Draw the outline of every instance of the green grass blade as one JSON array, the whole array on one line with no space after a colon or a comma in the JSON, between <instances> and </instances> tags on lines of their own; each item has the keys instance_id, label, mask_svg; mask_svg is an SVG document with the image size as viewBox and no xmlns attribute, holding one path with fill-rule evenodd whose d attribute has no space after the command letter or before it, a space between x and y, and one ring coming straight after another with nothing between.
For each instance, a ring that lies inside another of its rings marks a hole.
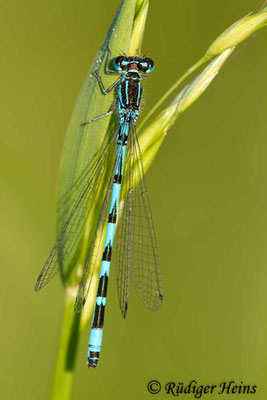
<instances>
[{"instance_id":1,"label":"green grass blade","mask_svg":"<svg viewBox=\"0 0 267 400\"><path fill-rule=\"evenodd\" d=\"M51 400L70 400L72 396L72 392L74 377L74 369L76 358L79 339L79 327L81 315L73 312L76 292L66 290L65 296L64 314L61 333L60 344L54 374L54 378L51 395Z\"/></svg>"},{"instance_id":2,"label":"green grass blade","mask_svg":"<svg viewBox=\"0 0 267 400\"><path fill-rule=\"evenodd\" d=\"M127 53L130 45L132 29L135 12L136 0L123 0L118 11L102 45L89 71L77 100L66 134L61 161L59 177L57 230L60 231L70 211L72 205L88 177L88 172L90 172L90 168L96 160L100 146L106 134L110 121L110 117L103 118L95 123L80 127L82 123L109 110L114 98L112 94L108 96L104 96L100 90L97 80L91 75L95 70L99 71L105 86L109 88L116 79L116 76L108 76L103 71L105 64L108 43L113 55L118 55L123 51ZM75 259L71 259L63 267L63 280L65 283L73 266L75 263ZM77 247L81 245L81 243L77 243ZM78 254L75 251L71 254Z\"/></svg>"}]
</instances>

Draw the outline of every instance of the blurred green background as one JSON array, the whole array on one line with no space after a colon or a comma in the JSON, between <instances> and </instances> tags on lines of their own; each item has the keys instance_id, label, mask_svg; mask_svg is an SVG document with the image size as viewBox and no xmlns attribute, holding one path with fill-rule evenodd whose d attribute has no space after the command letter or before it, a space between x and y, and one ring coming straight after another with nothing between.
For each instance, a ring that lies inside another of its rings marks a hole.
<instances>
[{"instance_id":1,"label":"blurred green background","mask_svg":"<svg viewBox=\"0 0 267 400\"><path fill-rule=\"evenodd\" d=\"M112 273L106 317L103 351L97 371L86 370L86 357L89 326L81 338L73 400L97 399L152 398L145 388L149 380L156 379L163 385L169 381L186 382L194 379L203 384L216 384L229 380L258 386L253 399L264 400L267 394L267 196L266 73L267 67L266 32L260 30L255 39L225 66L204 95L178 121L169 133L152 167L146 176L159 248L166 301L157 313L148 312L132 291L127 321L122 320L117 301L115 273ZM1 358L0 375L2 399L49 399L63 309L64 294L58 277L42 293L34 294L33 285L55 239L55 216L58 168L65 130L82 83L121 1L51 1L16 0L12 2L1 1L0 13L1 163L1 303ZM258 10L262 3L252 0L215 2L211 0L170 0L166 2L151 2L143 48L155 62L157 68L145 83L144 114L188 67L198 60L213 40L228 26L249 12ZM242 397L238 395L227 395L229 399ZM163 393L154 398L165 398ZM212 399L223 398L213 394Z\"/></svg>"}]
</instances>

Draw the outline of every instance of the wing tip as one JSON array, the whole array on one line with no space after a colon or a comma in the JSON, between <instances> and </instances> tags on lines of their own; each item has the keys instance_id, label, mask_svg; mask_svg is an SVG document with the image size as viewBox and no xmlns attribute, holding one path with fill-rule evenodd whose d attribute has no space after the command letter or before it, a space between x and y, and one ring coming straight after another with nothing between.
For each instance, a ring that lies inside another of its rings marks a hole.
<instances>
[{"instance_id":1,"label":"wing tip","mask_svg":"<svg viewBox=\"0 0 267 400\"><path fill-rule=\"evenodd\" d=\"M74 312L77 314L79 314L82 310L85 304L86 300L84 297L81 301L81 299L76 299L74 307Z\"/></svg>"},{"instance_id":2,"label":"wing tip","mask_svg":"<svg viewBox=\"0 0 267 400\"><path fill-rule=\"evenodd\" d=\"M43 285L41 283L41 279L43 275L43 273L39 273L41 274L39 275L35 284L34 289L35 291L39 291L42 287Z\"/></svg>"},{"instance_id":3,"label":"wing tip","mask_svg":"<svg viewBox=\"0 0 267 400\"><path fill-rule=\"evenodd\" d=\"M124 307L124 309L122 315L124 319L126 319L128 308L128 303L126 300Z\"/></svg>"}]
</instances>

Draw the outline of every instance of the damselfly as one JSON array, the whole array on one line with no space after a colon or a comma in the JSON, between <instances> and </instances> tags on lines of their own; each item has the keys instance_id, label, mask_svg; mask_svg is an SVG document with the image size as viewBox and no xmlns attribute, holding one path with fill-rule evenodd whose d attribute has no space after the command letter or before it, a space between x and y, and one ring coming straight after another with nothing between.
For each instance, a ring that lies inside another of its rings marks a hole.
<instances>
[{"instance_id":1,"label":"damselfly","mask_svg":"<svg viewBox=\"0 0 267 400\"><path fill-rule=\"evenodd\" d=\"M110 51L108 50L105 70L107 74L120 74L118 80L106 90L98 73L94 74L104 95L117 88L117 95L111 109L106 113L82 124L84 126L112 113L116 106L118 111L118 127L109 140L103 147L87 182L77 199L63 228L36 282L35 290L39 290L51 280L72 251L84 227L86 217L93 204L107 164L107 160L117 141L117 147L113 168L94 237L90 247L76 299L75 306L75 312L79 313L82 309L87 298L99 252L102 250L100 244L106 227L104 247L101 264L99 281L88 349L88 367L96 367L98 362L102 343L103 325L111 257L114 248L117 254L117 262L118 266L117 281L119 303L122 314L125 319L128 306L130 272L136 289L144 304L151 310L157 310L163 301L163 294L158 254L150 208L144 177L142 158L135 127L139 113L143 89L139 81L155 68L151 58L131 56L120 56L115 58L113 62L114 70L110 70ZM122 191L123 197L120 203L120 195ZM115 229L117 222L116 234Z\"/></svg>"}]
</instances>

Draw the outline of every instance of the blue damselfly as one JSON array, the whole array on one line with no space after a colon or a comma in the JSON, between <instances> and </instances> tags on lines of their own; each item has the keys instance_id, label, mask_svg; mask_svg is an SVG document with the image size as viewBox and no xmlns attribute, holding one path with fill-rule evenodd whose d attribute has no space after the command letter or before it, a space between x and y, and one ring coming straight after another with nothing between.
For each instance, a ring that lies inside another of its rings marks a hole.
<instances>
[{"instance_id":1,"label":"blue damselfly","mask_svg":"<svg viewBox=\"0 0 267 400\"><path fill-rule=\"evenodd\" d=\"M117 148L108 186L95 234L90 247L76 299L75 306L75 312L79 313L82 309L87 298L99 253L103 250L99 281L88 349L88 367L97 367L101 347L110 264L113 247L116 252L118 268L117 280L119 303L122 314L125 319L128 306L130 272L135 287L144 304L151 310L157 310L163 301L163 294L158 254L150 208L144 177L142 158L135 127L139 113L143 89L140 82L150 72L154 70L154 63L150 58L133 56L121 56L114 58L112 71L109 67L110 61L110 51L108 50L105 70L107 74L119 74L120 76L110 88L105 89L100 76L95 72L94 74L98 81L103 94L107 94L116 88L117 94L110 110L106 113L81 124L84 126L112 113L117 106L118 114L118 126L107 143L103 147L86 183L73 207L67 220L35 284L35 290L39 290L50 281L70 254L84 227L86 217L95 199L98 188L103 176L108 158L116 142ZM100 245L106 227L104 250ZM120 192L124 193L123 201L120 202Z\"/></svg>"}]
</instances>

